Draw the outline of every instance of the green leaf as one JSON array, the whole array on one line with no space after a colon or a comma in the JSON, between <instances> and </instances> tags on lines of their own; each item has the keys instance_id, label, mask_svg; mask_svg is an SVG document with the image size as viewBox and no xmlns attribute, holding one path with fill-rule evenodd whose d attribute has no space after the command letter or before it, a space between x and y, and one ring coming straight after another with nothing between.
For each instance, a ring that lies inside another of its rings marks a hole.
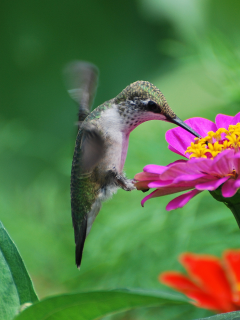
<instances>
[{"instance_id":1,"label":"green leaf","mask_svg":"<svg viewBox=\"0 0 240 320\"><path fill-rule=\"evenodd\" d=\"M240 320L240 311L237 311L233 312L220 314L213 316L205 318L197 319L198 320Z\"/></svg>"},{"instance_id":2,"label":"green leaf","mask_svg":"<svg viewBox=\"0 0 240 320\"><path fill-rule=\"evenodd\" d=\"M123 311L139 307L147 307L163 305L187 304L189 302L186 298L179 295L167 294L163 292L152 291L152 292L140 290L113 290L111 291L100 291L63 295L48 298L33 305L26 309L15 318L15 320L56 320L66 320L70 319L83 320L97 319L106 315Z\"/></svg>"},{"instance_id":3,"label":"green leaf","mask_svg":"<svg viewBox=\"0 0 240 320\"><path fill-rule=\"evenodd\" d=\"M0 319L8 320L13 318L16 314L21 305L26 303L38 301L37 296L33 288L32 282L29 276L22 259L14 243L11 239L6 230L0 221L0 288Z\"/></svg>"}]
</instances>

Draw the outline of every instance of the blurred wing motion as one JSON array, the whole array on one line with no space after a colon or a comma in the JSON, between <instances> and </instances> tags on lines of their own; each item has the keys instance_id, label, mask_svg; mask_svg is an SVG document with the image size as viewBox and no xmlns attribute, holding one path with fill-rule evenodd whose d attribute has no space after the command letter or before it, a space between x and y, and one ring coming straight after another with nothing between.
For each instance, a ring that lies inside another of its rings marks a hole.
<instances>
[{"instance_id":1,"label":"blurred wing motion","mask_svg":"<svg viewBox=\"0 0 240 320\"><path fill-rule=\"evenodd\" d=\"M66 84L67 89L70 96L79 106L78 121L81 123L86 117L90 112L93 102L96 91L98 79L98 70L96 66L90 63L82 61L74 61L66 66L64 72L64 76Z\"/></svg>"},{"instance_id":2,"label":"blurred wing motion","mask_svg":"<svg viewBox=\"0 0 240 320\"><path fill-rule=\"evenodd\" d=\"M82 122L89 115L97 85L98 73L97 68L92 64L85 62L78 61L69 64L64 70L67 88L72 99L77 102L79 106L78 123L79 130L77 135L73 159L71 177L71 206L76 248L76 263L79 268L81 261L83 248L86 236L90 230L88 224L89 212L91 220L95 215L95 211L99 211L101 204L96 199L99 189L99 185L94 183L94 170L97 165L104 155L104 141L100 133L97 128L85 123L82 126Z\"/></svg>"}]
</instances>

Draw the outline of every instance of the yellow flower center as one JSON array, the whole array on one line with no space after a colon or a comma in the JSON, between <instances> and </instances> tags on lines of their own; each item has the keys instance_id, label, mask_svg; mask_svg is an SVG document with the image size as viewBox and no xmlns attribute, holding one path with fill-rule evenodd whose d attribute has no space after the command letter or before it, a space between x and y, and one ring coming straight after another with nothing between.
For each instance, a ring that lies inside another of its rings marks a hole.
<instances>
[{"instance_id":1,"label":"yellow flower center","mask_svg":"<svg viewBox=\"0 0 240 320\"><path fill-rule=\"evenodd\" d=\"M240 143L240 122L235 125L230 125L228 129L222 128L218 129L216 132L210 131L206 137L201 139L197 138L193 139L196 141L190 143L192 144L187 148L185 154L189 153L191 158L208 158L212 159L218 155L221 151L228 149L233 149L237 152L239 151Z\"/></svg>"}]
</instances>

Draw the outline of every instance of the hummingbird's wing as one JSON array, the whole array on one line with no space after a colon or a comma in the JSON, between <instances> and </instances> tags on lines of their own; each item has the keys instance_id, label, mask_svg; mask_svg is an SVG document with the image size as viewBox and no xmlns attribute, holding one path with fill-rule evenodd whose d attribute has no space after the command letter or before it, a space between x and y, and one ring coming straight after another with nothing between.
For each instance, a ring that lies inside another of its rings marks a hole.
<instances>
[{"instance_id":1,"label":"hummingbird's wing","mask_svg":"<svg viewBox=\"0 0 240 320\"><path fill-rule=\"evenodd\" d=\"M70 96L79 106L79 110L78 115L79 126L89 113L93 102L97 86L98 78L98 70L96 66L88 62L82 61L74 61L67 65L64 71L64 76L66 84L67 89Z\"/></svg>"},{"instance_id":2,"label":"hummingbird's wing","mask_svg":"<svg viewBox=\"0 0 240 320\"><path fill-rule=\"evenodd\" d=\"M81 143L81 173L84 174L92 172L92 171L103 157L105 153L105 147L104 140L101 134L97 128L93 127L88 127L83 130L83 131Z\"/></svg>"},{"instance_id":3,"label":"hummingbird's wing","mask_svg":"<svg viewBox=\"0 0 240 320\"><path fill-rule=\"evenodd\" d=\"M75 236L76 252L76 263L79 268L81 263L83 247L87 233L87 225L88 213L92 211L94 206L95 211L100 210L100 203L97 203L96 201L100 187L99 183L96 182L94 176L96 174L95 169L96 167L103 157L105 152L104 140L97 128L88 126L80 129L77 136L73 160L71 178L71 200L72 218Z\"/></svg>"}]
</instances>

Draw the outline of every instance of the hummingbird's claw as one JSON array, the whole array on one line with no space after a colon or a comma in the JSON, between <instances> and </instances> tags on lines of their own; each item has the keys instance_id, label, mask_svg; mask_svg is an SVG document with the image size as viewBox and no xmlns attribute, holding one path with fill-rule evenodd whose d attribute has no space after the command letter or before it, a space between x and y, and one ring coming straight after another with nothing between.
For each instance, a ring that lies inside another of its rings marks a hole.
<instances>
[{"instance_id":1,"label":"hummingbird's claw","mask_svg":"<svg viewBox=\"0 0 240 320\"><path fill-rule=\"evenodd\" d=\"M135 180L133 179L128 179L124 178L126 179L125 182L125 186L122 188L126 191L131 191L135 189L136 189L135 182Z\"/></svg>"},{"instance_id":2,"label":"hummingbird's claw","mask_svg":"<svg viewBox=\"0 0 240 320\"><path fill-rule=\"evenodd\" d=\"M116 178L119 185L123 190L127 191L131 191L135 189L136 189L136 187L133 180L135 179L128 179L125 177L119 175L118 174Z\"/></svg>"},{"instance_id":3,"label":"hummingbird's claw","mask_svg":"<svg viewBox=\"0 0 240 320\"><path fill-rule=\"evenodd\" d=\"M131 191L135 189L136 189L135 182L136 184L136 180L132 179L128 179L122 175L118 173L114 170L109 170L108 173L108 175L112 177L117 185L121 188L126 191Z\"/></svg>"}]
</instances>

